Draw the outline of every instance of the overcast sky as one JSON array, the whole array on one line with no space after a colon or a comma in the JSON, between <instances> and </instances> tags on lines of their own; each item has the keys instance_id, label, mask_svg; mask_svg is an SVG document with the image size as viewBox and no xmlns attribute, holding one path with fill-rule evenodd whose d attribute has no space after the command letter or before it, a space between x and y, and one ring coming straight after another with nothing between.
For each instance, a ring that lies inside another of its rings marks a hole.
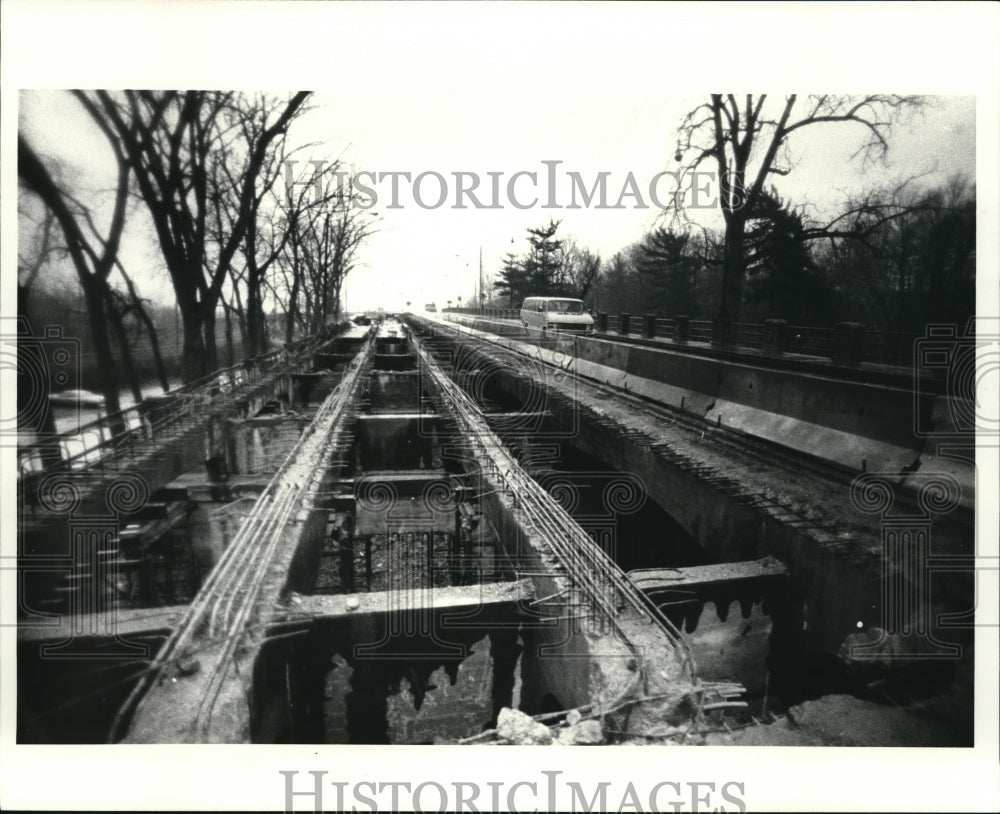
<instances>
[{"instance_id":1,"label":"overcast sky","mask_svg":"<svg viewBox=\"0 0 1000 814\"><path fill-rule=\"evenodd\" d=\"M239 57L237 76L226 56L229 42L191 78L184 69L174 82L168 69L156 84L187 86L263 88L283 92L314 88L313 109L293 126L290 143L318 142L302 158L343 158L358 170L376 173L439 173L448 183L444 204L434 208L441 188L434 175L425 177L420 186L424 207L415 200L411 183L400 178L399 208L389 208L390 181L377 184L379 231L360 252L361 265L348 280L344 293L347 308L395 307L473 294L481 246L487 278L496 273L505 252L525 250L525 228L562 218L560 232L607 258L641 237L661 213L648 194L650 181L660 171L674 169L675 130L684 113L705 98L697 77L705 59L692 65L691 10L673 11L645 6L612 15L602 6L578 7L571 16L557 8L530 6L503 13L492 7L432 6L422 15L406 7L391 26L385 9L349 8L322 16L330 38L319 36L310 5L297 25L293 14L278 18L293 41L256 39ZM817 216L829 212L850 192L907 175L927 173L928 184L958 172L975 178L975 99L970 95L939 96L923 115L895 129L888 168L849 160L864 134L856 126L832 125L801 132L791 145L798 164L792 175L774 179L781 193L795 203L814 203ZM109 183L110 155L101 137L68 93L21 93L19 122L36 147L79 168L82 180L96 188ZM130 222L130 238L123 251L125 262L151 297L171 296L140 211ZM631 172L645 200L625 197L622 209L590 207L569 210L569 172L577 172L588 187L606 171L609 206L616 203ZM500 173L500 208L456 210L456 171L480 176L480 201L490 203L489 173ZM544 161L558 161L557 209L542 209L548 194ZM507 195L507 182L518 171L537 173L537 189L527 176L517 180L513 196L522 206L539 196L537 205L519 210ZM279 45L299 62L294 68L266 56ZM905 90L871 80L862 91ZM138 86L124 70L114 85ZM61 86L94 84L74 81L71 72ZM700 214L710 224L718 212ZM666 200L667 182L657 187Z\"/></svg>"}]
</instances>

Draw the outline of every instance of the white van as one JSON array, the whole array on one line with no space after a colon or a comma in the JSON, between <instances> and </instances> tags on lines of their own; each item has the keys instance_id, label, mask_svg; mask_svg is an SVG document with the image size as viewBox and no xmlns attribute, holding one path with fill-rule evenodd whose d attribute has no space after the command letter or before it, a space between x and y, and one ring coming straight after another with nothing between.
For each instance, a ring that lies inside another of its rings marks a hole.
<instances>
[{"instance_id":1,"label":"white van","mask_svg":"<svg viewBox=\"0 0 1000 814\"><path fill-rule=\"evenodd\" d=\"M594 322L592 317L586 310L582 300L562 297L529 297L524 300L520 314L521 323L530 334L543 336L554 332L577 334L592 333Z\"/></svg>"}]
</instances>

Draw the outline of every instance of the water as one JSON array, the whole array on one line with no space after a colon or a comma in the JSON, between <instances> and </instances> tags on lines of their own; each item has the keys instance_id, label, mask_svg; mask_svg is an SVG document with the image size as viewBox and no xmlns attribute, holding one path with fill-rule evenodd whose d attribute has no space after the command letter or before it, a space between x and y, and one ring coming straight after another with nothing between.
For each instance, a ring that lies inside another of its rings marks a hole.
<instances>
[{"instance_id":1,"label":"water","mask_svg":"<svg viewBox=\"0 0 1000 814\"><path fill-rule=\"evenodd\" d=\"M81 464L97 459L96 449L108 435L108 430L97 427L85 430L81 429L107 414L102 407L83 403L73 406L59 406L54 404L51 408L56 432L61 436L60 441L62 458L76 458ZM23 450L39 440L38 434L31 430L20 430L18 434L18 448ZM130 388L119 391L119 398L122 411L134 407L137 403ZM22 470L36 471L41 469L41 462L37 456L23 456L21 462ZM140 387L141 397L146 398L163 394L162 388L157 384L147 384ZM133 414L125 418L130 429L140 426L139 418ZM167 381L172 390L181 384L180 378Z\"/></svg>"}]
</instances>

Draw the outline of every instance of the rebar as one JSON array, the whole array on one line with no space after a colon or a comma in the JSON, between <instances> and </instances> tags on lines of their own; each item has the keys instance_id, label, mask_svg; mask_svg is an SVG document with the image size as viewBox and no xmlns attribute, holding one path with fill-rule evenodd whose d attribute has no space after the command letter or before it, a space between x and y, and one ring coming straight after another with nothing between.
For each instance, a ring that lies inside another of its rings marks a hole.
<instances>
[{"instance_id":1,"label":"rebar","mask_svg":"<svg viewBox=\"0 0 1000 814\"><path fill-rule=\"evenodd\" d=\"M143 679L135 686L116 716L110 736L115 740L125 718L137 704L157 673L167 662L185 655L199 637L209 640L224 637L222 653L212 673L196 719L196 728L202 735L209 725L212 710L239 642L243 639L247 621L256 606L266 573L273 560L293 512L313 485L314 473L323 470L323 463L336 452L361 381L360 372L370 364L375 342L372 335L345 370L340 382L320 407L260 496L206 579L181 620L155 657Z\"/></svg>"},{"instance_id":2,"label":"rebar","mask_svg":"<svg viewBox=\"0 0 1000 814\"><path fill-rule=\"evenodd\" d=\"M610 622L628 645L633 645L618 621L620 600L659 627L675 646L684 666L688 666L694 679L694 661L689 647L683 636L651 600L634 586L627 576L573 519L557 501L528 476L489 427L479 407L447 375L415 337L414 346L425 367L447 402L439 406L451 413L469 441L482 468L501 482L516 500L516 505L536 531L570 580L571 586L589 602L602 620Z\"/></svg>"}]
</instances>

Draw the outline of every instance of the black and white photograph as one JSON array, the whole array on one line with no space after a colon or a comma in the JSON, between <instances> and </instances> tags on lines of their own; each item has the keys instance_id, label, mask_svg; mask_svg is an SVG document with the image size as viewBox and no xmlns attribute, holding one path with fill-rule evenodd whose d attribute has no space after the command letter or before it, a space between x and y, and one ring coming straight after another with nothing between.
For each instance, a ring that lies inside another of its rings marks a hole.
<instances>
[{"instance_id":1,"label":"black and white photograph","mask_svg":"<svg viewBox=\"0 0 1000 814\"><path fill-rule=\"evenodd\" d=\"M4 2L0 462L3 514L0 608L0 806L11 809L100 809L516 811L997 810L1000 346L999 254L1000 12L987 4L68 2Z\"/></svg>"}]
</instances>

